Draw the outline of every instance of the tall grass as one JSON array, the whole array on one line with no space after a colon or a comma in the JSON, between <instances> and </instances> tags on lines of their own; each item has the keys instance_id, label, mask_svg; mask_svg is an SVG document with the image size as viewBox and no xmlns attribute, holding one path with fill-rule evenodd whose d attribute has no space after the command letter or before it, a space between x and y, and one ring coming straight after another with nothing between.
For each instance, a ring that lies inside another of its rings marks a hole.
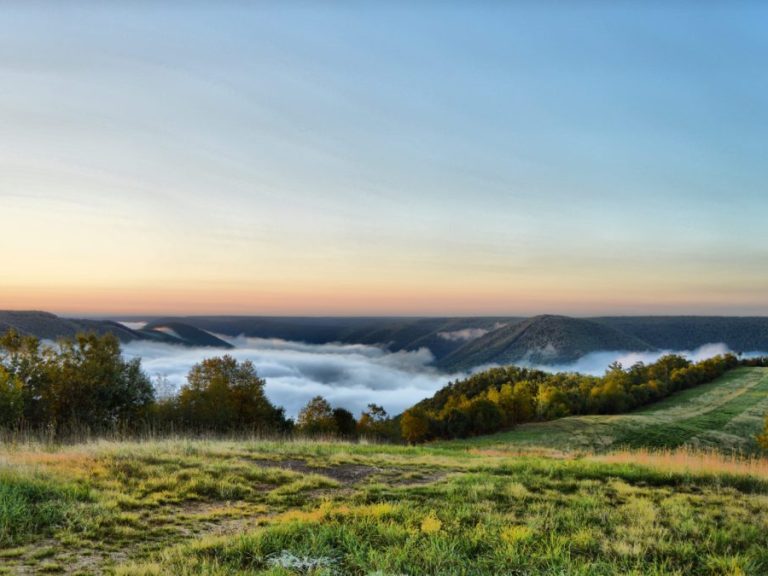
<instances>
[{"instance_id":1,"label":"tall grass","mask_svg":"<svg viewBox=\"0 0 768 576\"><path fill-rule=\"evenodd\" d=\"M737 453L726 454L713 450L703 450L684 447L673 449L625 449L606 454L589 456L589 459L610 463L638 464L667 471L718 474L745 475L768 479L768 458L752 455L744 455Z\"/></svg>"}]
</instances>

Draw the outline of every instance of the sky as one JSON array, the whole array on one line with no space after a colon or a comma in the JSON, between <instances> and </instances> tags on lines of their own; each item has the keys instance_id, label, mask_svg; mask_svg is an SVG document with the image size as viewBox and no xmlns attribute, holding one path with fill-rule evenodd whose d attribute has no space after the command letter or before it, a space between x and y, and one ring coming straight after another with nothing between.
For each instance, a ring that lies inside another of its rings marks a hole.
<instances>
[{"instance_id":1,"label":"sky","mask_svg":"<svg viewBox=\"0 0 768 576\"><path fill-rule=\"evenodd\" d=\"M518 315L523 314L768 314L768 21L768 8L760 3L610 2L73 2L7 1L0 10L0 308L48 310L64 314Z\"/></svg>"}]
</instances>

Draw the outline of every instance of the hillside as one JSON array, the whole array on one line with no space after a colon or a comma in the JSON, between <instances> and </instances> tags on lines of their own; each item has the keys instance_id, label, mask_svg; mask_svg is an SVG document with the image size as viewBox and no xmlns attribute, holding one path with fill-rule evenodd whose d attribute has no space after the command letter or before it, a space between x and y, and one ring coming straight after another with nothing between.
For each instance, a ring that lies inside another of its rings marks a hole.
<instances>
[{"instance_id":1,"label":"hillside","mask_svg":"<svg viewBox=\"0 0 768 576\"><path fill-rule=\"evenodd\" d=\"M231 316L193 316L189 317L170 317L153 320L149 325L180 323L212 333L235 337L240 335L256 338L272 338L316 344L332 343L380 345L392 351L411 350L427 347L438 360L461 346L470 339L510 322L519 322L519 318L482 317L456 318L344 317L285 317Z\"/></svg>"},{"instance_id":2,"label":"hillside","mask_svg":"<svg viewBox=\"0 0 768 576\"><path fill-rule=\"evenodd\" d=\"M115 321L65 318L47 312L37 311L0 311L0 334L13 329L23 334L33 336L43 340L56 340L60 338L71 338L80 333L115 334L123 343L139 340L145 340L187 346L202 346L222 348L232 348L230 344L214 336L196 328L179 323L157 323L152 326L147 326L140 330L133 330Z\"/></svg>"},{"instance_id":3,"label":"hillside","mask_svg":"<svg viewBox=\"0 0 768 576\"><path fill-rule=\"evenodd\" d=\"M724 451L757 452L755 437L761 430L768 410L768 368L740 368L729 372L715 381L683 391L643 409L626 414L567 417L547 422L523 424L511 431L469 440L449 442L456 447L493 447L497 449L517 449L527 446L547 447L560 450L578 450L601 451L627 446L634 448L674 448L686 446Z\"/></svg>"},{"instance_id":4,"label":"hillside","mask_svg":"<svg viewBox=\"0 0 768 576\"><path fill-rule=\"evenodd\" d=\"M438 366L446 370L465 370L487 364L512 364L516 363L551 364L572 362L591 352L610 350L639 351L653 350L653 345L608 326L590 320L550 315L542 315L520 322L505 325L461 346L437 362Z\"/></svg>"},{"instance_id":5,"label":"hillside","mask_svg":"<svg viewBox=\"0 0 768 576\"><path fill-rule=\"evenodd\" d=\"M41 339L52 340L64 337L72 337L81 332L94 332L100 334L111 333L115 335L123 342L128 342L142 338L134 331L116 322L104 320L92 320L63 318L47 312L37 311L0 311L0 334L13 328L22 334L35 336Z\"/></svg>"},{"instance_id":6,"label":"hillside","mask_svg":"<svg viewBox=\"0 0 768 576\"><path fill-rule=\"evenodd\" d=\"M696 317L692 316L670 317L655 316L637 317L626 317L601 317L591 319L595 322L633 336L657 348L667 350L691 350L710 343L725 343L731 350L744 352L753 351L768 351L768 317Z\"/></svg>"},{"instance_id":7,"label":"hillside","mask_svg":"<svg viewBox=\"0 0 768 576\"><path fill-rule=\"evenodd\" d=\"M442 317L430 318L408 317L300 317L222 316L167 317L154 319L149 325L183 324L210 333L234 337L241 335L258 338L272 338L316 344L335 343L378 345L393 351L427 348L434 354L436 367L448 371L466 370L491 363L523 362L546 365L569 363L590 352L667 350L674 351L692 350L706 344L724 343L736 351L768 351L768 318L712 317L619 317L573 318L564 316L544 315L531 318L509 317Z\"/></svg>"},{"instance_id":8,"label":"hillside","mask_svg":"<svg viewBox=\"0 0 768 576\"><path fill-rule=\"evenodd\" d=\"M187 346L212 347L230 349L234 347L231 344L205 331L189 325L178 322L152 322L137 331L142 337L172 343L180 343Z\"/></svg>"}]
</instances>

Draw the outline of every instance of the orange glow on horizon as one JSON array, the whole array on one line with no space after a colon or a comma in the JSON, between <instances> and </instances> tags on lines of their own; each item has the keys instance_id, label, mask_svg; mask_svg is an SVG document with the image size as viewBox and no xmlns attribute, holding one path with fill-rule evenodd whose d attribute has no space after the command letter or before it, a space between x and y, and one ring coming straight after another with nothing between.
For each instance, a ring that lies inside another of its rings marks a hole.
<instances>
[{"instance_id":1,"label":"orange glow on horizon","mask_svg":"<svg viewBox=\"0 0 768 576\"><path fill-rule=\"evenodd\" d=\"M521 291L490 289L463 292L459 289L426 287L404 291L355 287L276 290L239 288L211 289L201 288L169 289L145 288L28 288L19 291L0 288L0 309L43 310L65 315L222 315L367 316L371 315L394 316L495 316L525 316L546 313L557 313L574 315L629 314L721 314L758 315L766 313L758 301L740 301L725 306L717 294L699 295L695 299L686 293L666 294L664 300L643 298L638 294L626 294L622 297L586 290L571 290L566 294L544 290L535 295Z\"/></svg>"}]
</instances>

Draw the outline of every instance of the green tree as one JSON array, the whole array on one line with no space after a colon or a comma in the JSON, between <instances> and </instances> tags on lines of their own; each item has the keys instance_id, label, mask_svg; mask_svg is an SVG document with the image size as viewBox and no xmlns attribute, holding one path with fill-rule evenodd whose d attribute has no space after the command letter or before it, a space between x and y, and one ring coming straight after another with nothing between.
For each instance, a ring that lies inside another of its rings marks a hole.
<instances>
[{"instance_id":1,"label":"green tree","mask_svg":"<svg viewBox=\"0 0 768 576\"><path fill-rule=\"evenodd\" d=\"M514 423L522 423L531 421L535 417L536 411L536 403L533 391L536 386L532 382L525 381L515 383L513 390L512 397L512 403L511 407L513 414L511 421Z\"/></svg>"},{"instance_id":2,"label":"green tree","mask_svg":"<svg viewBox=\"0 0 768 576\"><path fill-rule=\"evenodd\" d=\"M18 427L22 421L24 414L24 393L22 381L16 376L7 371L4 367L0 366L0 427L9 428Z\"/></svg>"},{"instance_id":3,"label":"green tree","mask_svg":"<svg viewBox=\"0 0 768 576\"><path fill-rule=\"evenodd\" d=\"M538 416L544 420L548 420L562 417L570 415L570 408L568 404L567 396L562 388L552 385L540 386L538 395L536 399Z\"/></svg>"},{"instance_id":4,"label":"green tree","mask_svg":"<svg viewBox=\"0 0 768 576\"><path fill-rule=\"evenodd\" d=\"M471 417L468 410L456 407L451 407L441 412L438 424L438 432L442 437L453 438L462 438L471 434L473 425Z\"/></svg>"},{"instance_id":5,"label":"green tree","mask_svg":"<svg viewBox=\"0 0 768 576\"><path fill-rule=\"evenodd\" d=\"M337 432L341 437L348 438L352 438L356 436L357 430L357 422L352 413L348 410L344 408L339 407L332 410L332 416L335 422Z\"/></svg>"},{"instance_id":6,"label":"green tree","mask_svg":"<svg viewBox=\"0 0 768 576\"><path fill-rule=\"evenodd\" d=\"M48 388L42 392L50 424L61 430L70 426L85 426L96 430L134 424L147 414L147 410L154 400L154 392L150 380L143 372L138 359L127 361L122 358L119 341L115 335L78 334L73 340L61 340L58 345L58 352L49 353L43 365L48 375L46 381Z\"/></svg>"},{"instance_id":7,"label":"green tree","mask_svg":"<svg viewBox=\"0 0 768 576\"><path fill-rule=\"evenodd\" d=\"M380 436L382 431L383 425L388 419L388 415L385 409L377 404L372 403L368 405L367 410L363 411L358 421L357 428L358 433L363 436Z\"/></svg>"},{"instance_id":8,"label":"green tree","mask_svg":"<svg viewBox=\"0 0 768 576\"><path fill-rule=\"evenodd\" d=\"M335 435L339 433L338 426L331 405L321 396L316 396L309 401L299 414L297 425L299 430L303 433L309 435Z\"/></svg>"},{"instance_id":9,"label":"green tree","mask_svg":"<svg viewBox=\"0 0 768 576\"><path fill-rule=\"evenodd\" d=\"M501 428L503 421L501 412L496 404L486 399L480 398L472 402L468 408L468 415L471 427L472 434L485 434L497 431Z\"/></svg>"},{"instance_id":10,"label":"green tree","mask_svg":"<svg viewBox=\"0 0 768 576\"><path fill-rule=\"evenodd\" d=\"M362 412L357 425L357 430L359 435L370 439L387 440L397 442L402 440L399 423L395 419L391 418L383 407L373 403L368 405L367 410Z\"/></svg>"},{"instance_id":11,"label":"green tree","mask_svg":"<svg viewBox=\"0 0 768 576\"><path fill-rule=\"evenodd\" d=\"M0 364L23 384L23 419L26 425L35 428L46 426L51 422L51 405L55 399L52 395L51 386L51 372L47 367L48 363L55 360L56 352L54 348L42 348L38 338L31 336L24 336L12 329L0 337Z\"/></svg>"},{"instance_id":12,"label":"green tree","mask_svg":"<svg viewBox=\"0 0 768 576\"><path fill-rule=\"evenodd\" d=\"M266 397L264 390L265 381L259 377L250 361L239 362L231 356L225 355L204 360L192 367L187 377L187 382L180 391L176 402L181 421L186 426L210 431L255 430L284 430L287 425L283 410L274 406Z\"/></svg>"}]
</instances>

